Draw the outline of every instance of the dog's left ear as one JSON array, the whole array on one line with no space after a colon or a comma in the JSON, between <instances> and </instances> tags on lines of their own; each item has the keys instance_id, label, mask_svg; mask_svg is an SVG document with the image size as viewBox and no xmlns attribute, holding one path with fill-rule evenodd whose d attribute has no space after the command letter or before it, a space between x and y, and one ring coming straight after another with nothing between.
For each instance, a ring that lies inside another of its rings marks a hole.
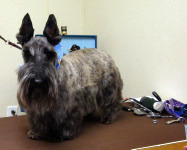
<instances>
[{"instance_id":1,"label":"dog's left ear","mask_svg":"<svg viewBox=\"0 0 187 150\"><path fill-rule=\"evenodd\" d=\"M33 37L34 31L33 27L32 22L28 13L24 16L24 17L22 21L22 24L19 30L19 32L16 36L17 40L18 40L18 44L21 44L22 46L26 43Z\"/></svg>"},{"instance_id":2,"label":"dog's left ear","mask_svg":"<svg viewBox=\"0 0 187 150\"><path fill-rule=\"evenodd\" d=\"M55 46L56 45L60 42L62 37L61 36L59 33L59 29L58 28L56 19L54 15L52 13L49 17L43 32L43 35L47 38L48 42Z\"/></svg>"}]
</instances>

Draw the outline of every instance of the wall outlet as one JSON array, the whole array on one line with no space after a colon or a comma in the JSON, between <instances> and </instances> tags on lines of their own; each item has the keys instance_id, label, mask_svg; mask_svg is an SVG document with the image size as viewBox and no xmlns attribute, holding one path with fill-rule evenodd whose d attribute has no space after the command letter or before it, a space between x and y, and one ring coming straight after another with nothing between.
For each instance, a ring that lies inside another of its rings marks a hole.
<instances>
[{"instance_id":1,"label":"wall outlet","mask_svg":"<svg viewBox=\"0 0 187 150\"><path fill-rule=\"evenodd\" d=\"M18 106L7 106L7 117L9 117L13 116L18 115Z\"/></svg>"}]
</instances>

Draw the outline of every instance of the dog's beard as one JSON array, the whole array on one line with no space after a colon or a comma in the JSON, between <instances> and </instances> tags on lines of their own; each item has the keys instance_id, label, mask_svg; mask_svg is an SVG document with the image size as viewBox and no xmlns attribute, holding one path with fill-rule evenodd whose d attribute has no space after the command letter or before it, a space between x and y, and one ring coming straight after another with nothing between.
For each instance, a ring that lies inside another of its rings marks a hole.
<instances>
[{"instance_id":1,"label":"dog's beard","mask_svg":"<svg viewBox=\"0 0 187 150\"><path fill-rule=\"evenodd\" d=\"M47 112L51 111L56 105L58 98L58 87L57 80L51 75L47 76L42 84L35 84L32 77L32 74L26 74L24 77L20 78L20 82L17 95L18 101L20 105L20 106L26 109L26 111L33 111L38 114L43 115Z\"/></svg>"}]
</instances>

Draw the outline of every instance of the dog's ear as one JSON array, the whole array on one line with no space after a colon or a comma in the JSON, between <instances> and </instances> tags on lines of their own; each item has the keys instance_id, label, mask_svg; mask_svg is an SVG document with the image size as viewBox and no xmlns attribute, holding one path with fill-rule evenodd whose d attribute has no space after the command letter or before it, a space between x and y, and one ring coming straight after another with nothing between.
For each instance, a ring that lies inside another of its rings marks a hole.
<instances>
[{"instance_id":1,"label":"dog's ear","mask_svg":"<svg viewBox=\"0 0 187 150\"><path fill-rule=\"evenodd\" d=\"M32 24L32 22L28 13L24 16L24 17L22 21L22 24L19 30L19 32L16 36L17 40L18 40L18 44L21 44L22 46L26 43L33 37L34 31Z\"/></svg>"},{"instance_id":2,"label":"dog's ear","mask_svg":"<svg viewBox=\"0 0 187 150\"><path fill-rule=\"evenodd\" d=\"M43 33L43 35L47 38L48 42L52 44L52 45L56 45L60 42L62 37L61 36L59 33L59 29L58 28L56 19L54 15L52 14L51 14L48 19L45 27Z\"/></svg>"}]
</instances>

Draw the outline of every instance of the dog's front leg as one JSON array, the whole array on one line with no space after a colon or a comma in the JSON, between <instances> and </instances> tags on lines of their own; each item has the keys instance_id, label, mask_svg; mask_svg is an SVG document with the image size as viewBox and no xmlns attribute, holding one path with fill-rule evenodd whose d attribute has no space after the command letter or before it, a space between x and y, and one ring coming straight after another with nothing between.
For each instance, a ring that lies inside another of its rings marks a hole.
<instances>
[{"instance_id":1,"label":"dog's front leg","mask_svg":"<svg viewBox=\"0 0 187 150\"><path fill-rule=\"evenodd\" d=\"M61 128L62 134L62 138L65 140L69 140L74 138L76 136L80 129L81 124L83 119L83 115L81 113L78 109L74 109L74 111L72 111L72 112L68 114L68 119L67 117L63 123L62 121Z\"/></svg>"}]
</instances>

